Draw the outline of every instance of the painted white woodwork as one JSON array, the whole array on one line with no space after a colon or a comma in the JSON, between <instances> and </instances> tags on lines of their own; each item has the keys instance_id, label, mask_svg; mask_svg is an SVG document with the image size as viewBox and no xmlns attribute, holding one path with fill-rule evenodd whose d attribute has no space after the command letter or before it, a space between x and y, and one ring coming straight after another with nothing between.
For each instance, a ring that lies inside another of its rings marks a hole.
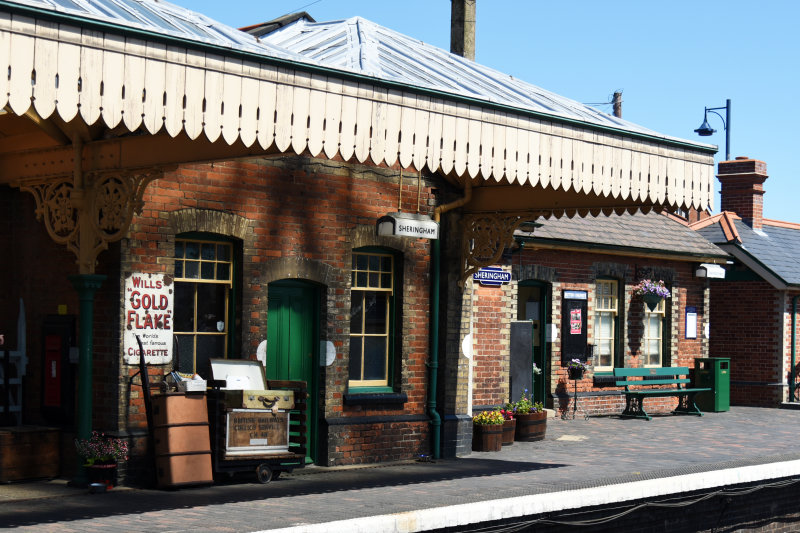
<instances>
[{"instance_id":1,"label":"painted white woodwork","mask_svg":"<svg viewBox=\"0 0 800 533\"><path fill-rule=\"evenodd\" d=\"M357 160L361 163L366 162L370 154L370 142L372 134L371 128L372 122L371 118L373 113L373 92L371 84L359 84L356 112L356 120L354 133L355 137L354 148L354 152Z\"/></svg>"},{"instance_id":2,"label":"painted white woodwork","mask_svg":"<svg viewBox=\"0 0 800 533\"><path fill-rule=\"evenodd\" d=\"M125 49L125 42L123 38L110 34L105 34L103 48L103 70L100 88L100 108L103 120L109 128L114 128L121 122L123 107L122 89L124 81Z\"/></svg>"},{"instance_id":3,"label":"painted white woodwork","mask_svg":"<svg viewBox=\"0 0 800 533\"><path fill-rule=\"evenodd\" d=\"M14 113L20 115L26 112L31 105L32 90L31 85L31 77L33 69L35 23L34 19L23 17L13 17L12 22L12 31L10 47L11 52L11 62L8 74L9 79L10 91L8 102Z\"/></svg>"},{"instance_id":4,"label":"painted white woodwork","mask_svg":"<svg viewBox=\"0 0 800 533\"><path fill-rule=\"evenodd\" d=\"M110 127L122 125L131 132L143 126L151 135L163 130L172 137L184 133L193 140L203 134L212 142L237 143L283 152L306 153L392 166L442 173L454 177L533 185L680 207L709 208L713 197L713 156L706 151L662 143L658 137L603 131L577 123L565 124L481 105L477 100L466 103L383 87L366 79L355 82L333 72L309 73L286 65L282 67L163 44L0 12L0 67L10 74L0 77L0 96L14 114L22 115L32 107L45 119L57 113L65 122L79 114L88 125L101 118Z\"/></svg>"},{"instance_id":5,"label":"painted white woodwork","mask_svg":"<svg viewBox=\"0 0 800 533\"><path fill-rule=\"evenodd\" d=\"M323 150L324 134L325 109L324 106L326 101L325 92L327 82L324 76L314 74L311 77L311 84L312 90L309 99L308 151L313 156L319 156Z\"/></svg>"},{"instance_id":6,"label":"painted white woodwork","mask_svg":"<svg viewBox=\"0 0 800 533\"><path fill-rule=\"evenodd\" d=\"M8 72L11 67L11 59L10 55L11 45L11 15L7 13L0 13L0 72ZM0 76L0 108L4 108L8 101L8 95L10 91L9 86L10 86L8 76Z\"/></svg>"},{"instance_id":7,"label":"painted white woodwork","mask_svg":"<svg viewBox=\"0 0 800 533\"><path fill-rule=\"evenodd\" d=\"M132 39L127 39L125 44L126 48L123 85L124 91L122 106L123 123L129 131L136 131L142 123L144 107L142 98L145 86L145 60L142 52L147 49L144 41ZM187 124L187 134L192 131L195 139L201 129L201 120L197 120L198 124ZM188 69L200 72L200 77L197 83L202 83L202 69ZM187 55L187 61L191 62L191 56ZM194 92L199 95L199 90Z\"/></svg>"},{"instance_id":8,"label":"painted white woodwork","mask_svg":"<svg viewBox=\"0 0 800 533\"><path fill-rule=\"evenodd\" d=\"M34 48L34 75L32 80L34 105L39 116L49 116L55 111L55 81L57 70L57 60L58 46L57 42L58 30L57 24L43 21L37 21L36 34L40 38L36 40ZM2 54L2 48L0 48L0 54Z\"/></svg>"}]
</instances>

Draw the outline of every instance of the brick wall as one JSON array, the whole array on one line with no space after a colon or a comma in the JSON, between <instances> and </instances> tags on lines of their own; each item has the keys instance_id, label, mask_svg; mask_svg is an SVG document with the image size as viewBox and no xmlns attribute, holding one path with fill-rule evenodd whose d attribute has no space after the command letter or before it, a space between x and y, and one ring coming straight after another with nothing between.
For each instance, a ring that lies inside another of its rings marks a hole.
<instances>
[{"instance_id":1,"label":"brick wall","mask_svg":"<svg viewBox=\"0 0 800 533\"><path fill-rule=\"evenodd\" d=\"M791 335L788 327L784 329L784 296L764 281L711 281L711 300L710 353L712 357L729 357L731 361L731 404L761 406L778 406L782 400L784 393L784 365L782 356L785 344L784 333Z\"/></svg>"},{"instance_id":2,"label":"brick wall","mask_svg":"<svg viewBox=\"0 0 800 533\"><path fill-rule=\"evenodd\" d=\"M595 279L602 276L614 278L624 285L620 303L620 319L625 325L621 330L624 365L634 367L643 366L641 354L644 308L641 299L632 295L632 287L643 277L664 279L673 292L669 304L668 355L663 365L694 367L694 358L707 356L708 345L703 334L707 316L705 280L694 279L692 262L645 259L623 256L545 249L533 250L533 246L525 245L522 258L515 256L510 262L516 280L532 279L550 283L552 296L550 319L560 333L551 345L551 356L544 375L551 398L549 406L561 412L571 412L576 383L568 379L567 369L561 364L561 298L564 290L586 291L588 298L588 342L594 344ZM501 342L504 334L501 317L512 317L516 312L516 282L506 297L489 289L476 291L475 312L483 317L498 317L496 322L484 321L476 334L476 353L474 375L473 406L481 406L503 403L508 397L508 364L499 362L508 361L508 345ZM590 370L577 384L578 406L591 415L622 412L624 402L619 388L610 385ZM650 398L645 401L645 408L652 413L668 412L678 404L675 398ZM697 339L685 339L685 310L687 306L695 307L698 315ZM479 343L477 333L494 342Z\"/></svg>"},{"instance_id":3,"label":"brick wall","mask_svg":"<svg viewBox=\"0 0 800 533\"><path fill-rule=\"evenodd\" d=\"M281 279L306 279L322 285L320 331L321 341L333 343L336 355L331 365L319 367L320 422L326 441L319 444L325 455L317 460L324 464L351 464L412 457L428 448L427 425L413 417L426 417L430 258L429 241L375 236L375 221L381 215L398 210L398 171L302 157L281 157L182 167L150 185L145 194L145 211L133 221L130 237L122 242L122 271L172 272L175 235L189 231L210 232L228 236L241 241L243 272L240 351L236 356L254 360L257 347L267 336L267 296L269 283ZM402 305L398 336L401 340L395 366L395 389L407 395L407 401L400 405L392 404L344 402L348 377L351 250L365 246L382 246L401 253L402 283L395 294ZM432 184L406 173L403 181L402 208L404 212L418 212L431 213L434 202ZM131 426L142 426L143 414L135 388L120 395L119 410ZM135 369L124 367L118 380L123 383ZM170 368L154 369L160 374Z\"/></svg>"}]
</instances>

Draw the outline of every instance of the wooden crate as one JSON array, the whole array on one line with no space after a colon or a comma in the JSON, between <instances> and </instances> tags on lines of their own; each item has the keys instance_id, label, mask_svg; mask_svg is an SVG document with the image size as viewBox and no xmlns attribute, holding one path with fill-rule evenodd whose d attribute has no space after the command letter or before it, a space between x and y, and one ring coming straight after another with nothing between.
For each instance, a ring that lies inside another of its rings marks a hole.
<instances>
[{"instance_id":1,"label":"wooden crate","mask_svg":"<svg viewBox=\"0 0 800 533\"><path fill-rule=\"evenodd\" d=\"M4 483L21 480L39 478L50 478L57 477L60 473L60 430L56 428L51 428L31 426L0 427L0 482Z\"/></svg>"},{"instance_id":2,"label":"wooden crate","mask_svg":"<svg viewBox=\"0 0 800 533\"><path fill-rule=\"evenodd\" d=\"M153 396L154 443L158 486L163 488L194 484L212 483L213 479L207 405L205 393L170 393Z\"/></svg>"}]
</instances>

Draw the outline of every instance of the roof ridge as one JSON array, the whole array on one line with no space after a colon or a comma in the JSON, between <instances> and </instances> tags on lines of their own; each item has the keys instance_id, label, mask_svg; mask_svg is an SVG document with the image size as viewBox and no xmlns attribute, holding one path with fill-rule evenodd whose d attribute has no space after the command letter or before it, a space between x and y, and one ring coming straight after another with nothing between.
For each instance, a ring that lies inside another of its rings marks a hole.
<instances>
[{"instance_id":1,"label":"roof ridge","mask_svg":"<svg viewBox=\"0 0 800 533\"><path fill-rule=\"evenodd\" d=\"M722 232L727 242L735 241L739 243L743 243L735 225L735 220L741 220L741 217L730 211L724 211L720 213L693 223L689 224L690 228L696 231L705 228L714 224L719 223Z\"/></svg>"},{"instance_id":2,"label":"roof ridge","mask_svg":"<svg viewBox=\"0 0 800 533\"><path fill-rule=\"evenodd\" d=\"M789 229L795 229L800 230L800 223L796 223L771 219L766 219L762 219L762 224L771 226L784 228Z\"/></svg>"}]
</instances>

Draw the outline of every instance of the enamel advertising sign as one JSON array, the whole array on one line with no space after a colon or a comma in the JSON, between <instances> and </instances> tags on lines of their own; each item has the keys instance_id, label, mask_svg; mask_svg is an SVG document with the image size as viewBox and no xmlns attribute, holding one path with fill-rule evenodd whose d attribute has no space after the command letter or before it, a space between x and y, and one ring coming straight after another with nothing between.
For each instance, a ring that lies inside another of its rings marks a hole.
<instances>
[{"instance_id":1,"label":"enamel advertising sign","mask_svg":"<svg viewBox=\"0 0 800 533\"><path fill-rule=\"evenodd\" d=\"M125 363L134 365L139 363L139 347L136 336L141 339L146 364L164 364L172 362L173 352L173 332L172 325L174 294L172 278L163 274L133 273L126 276L124 292L124 319L123 346Z\"/></svg>"}]
</instances>

